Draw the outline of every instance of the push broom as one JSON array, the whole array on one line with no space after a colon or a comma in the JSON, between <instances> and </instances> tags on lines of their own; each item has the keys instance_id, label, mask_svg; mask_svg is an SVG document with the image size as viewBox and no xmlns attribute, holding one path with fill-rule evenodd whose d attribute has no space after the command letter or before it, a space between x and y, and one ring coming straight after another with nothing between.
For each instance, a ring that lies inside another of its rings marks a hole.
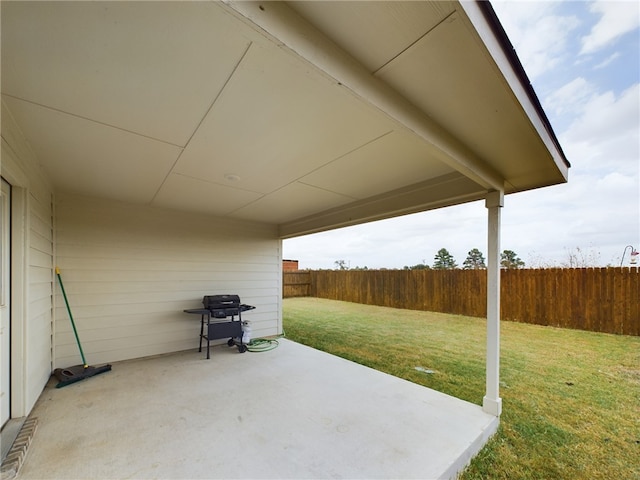
<instances>
[{"instance_id":1,"label":"push broom","mask_svg":"<svg viewBox=\"0 0 640 480\"><path fill-rule=\"evenodd\" d=\"M59 388L111 370L111 365L107 364L102 366L94 367L87 364L74 321L62 280L59 268L57 266L55 270L60 285L75 337L80 353L83 364L77 365L62 369L55 369L53 373L59 381L55 388Z\"/></svg>"}]
</instances>

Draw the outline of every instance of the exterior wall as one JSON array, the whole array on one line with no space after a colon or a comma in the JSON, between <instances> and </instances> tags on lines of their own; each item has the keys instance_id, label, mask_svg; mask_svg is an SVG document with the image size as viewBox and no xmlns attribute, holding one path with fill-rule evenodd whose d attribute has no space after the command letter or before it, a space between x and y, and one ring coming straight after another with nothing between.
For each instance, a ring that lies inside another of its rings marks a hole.
<instances>
[{"instance_id":1,"label":"exterior wall","mask_svg":"<svg viewBox=\"0 0 640 480\"><path fill-rule=\"evenodd\" d=\"M27 416L50 377L52 360L51 346L52 322L53 254L52 186L42 171L22 134L3 103L2 108L2 150L1 165L2 175L12 186L12 229L11 340L12 358L11 417Z\"/></svg>"},{"instance_id":2,"label":"exterior wall","mask_svg":"<svg viewBox=\"0 0 640 480\"><path fill-rule=\"evenodd\" d=\"M182 313L183 309L200 307L203 294L238 293L244 303L256 306L255 310L246 313L243 319L251 321L253 338L281 333L282 264L281 243L275 226L213 218L200 215L131 205L67 194L57 194L54 203L53 188L3 102L2 117L1 174L12 186L12 234L11 417L28 415L50 377L53 368L80 364L81 360L54 270L56 263L60 267L87 361L96 364L196 348L198 344L199 316Z\"/></svg>"},{"instance_id":3,"label":"exterior wall","mask_svg":"<svg viewBox=\"0 0 640 480\"><path fill-rule=\"evenodd\" d=\"M242 302L257 307L242 316L251 322L253 338L277 334L282 331L281 316L281 244L275 227L262 224L215 219L205 216L58 193L56 197L56 257L88 364L96 364L197 348L200 316L183 313L183 309L200 307L204 294L239 294ZM80 363L78 351L60 290L56 288L54 367L62 367Z\"/></svg>"}]
</instances>

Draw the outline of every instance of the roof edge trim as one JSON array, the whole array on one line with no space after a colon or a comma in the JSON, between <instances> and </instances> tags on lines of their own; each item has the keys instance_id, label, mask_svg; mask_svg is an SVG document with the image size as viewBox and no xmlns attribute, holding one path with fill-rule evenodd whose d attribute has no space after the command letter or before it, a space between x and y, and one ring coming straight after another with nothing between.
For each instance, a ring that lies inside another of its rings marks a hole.
<instances>
[{"instance_id":1,"label":"roof edge trim","mask_svg":"<svg viewBox=\"0 0 640 480\"><path fill-rule=\"evenodd\" d=\"M518 56L516 51L489 0L476 0L473 4L477 5L487 23L491 29L493 34L514 71L529 100L535 109L550 139L559 153L562 161L567 168L572 167L563 150L552 126L546 114L527 74ZM469 16L469 5L464 2L460 3Z\"/></svg>"}]
</instances>

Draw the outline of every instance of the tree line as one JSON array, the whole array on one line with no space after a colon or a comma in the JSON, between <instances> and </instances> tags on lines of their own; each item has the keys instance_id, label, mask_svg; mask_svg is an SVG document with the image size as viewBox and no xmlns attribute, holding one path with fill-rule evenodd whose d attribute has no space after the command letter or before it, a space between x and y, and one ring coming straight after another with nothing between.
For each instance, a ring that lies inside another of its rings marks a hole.
<instances>
[{"instance_id":1,"label":"tree line","mask_svg":"<svg viewBox=\"0 0 640 480\"><path fill-rule=\"evenodd\" d=\"M425 269L444 270L456 269L460 268L455 259L446 248L441 248L434 257L434 262L430 265L426 264L425 260L421 263L411 266L404 266L403 270L421 270ZM468 254L462 265L462 269L487 269L485 257L479 249L473 248ZM525 268L525 262L519 258L517 254L511 250L504 250L500 255L500 267L506 269ZM349 270L350 268L348 264L345 260L338 260L334 262L337 270ZM361 268L356 266L355 270L367 270L367 267Z\"/></svg>"},{"instance_id":2,"label":"tree line","mask_svg":"<svg viewBox=\"0 0 640 480\"><path fill-rule=\"evenodd\" d=\"M427 265L423 260L423 263L411 266L404 266L405 270L431 269L440 270L447 270L460 268L453 255L445 248L441 248L435 255L432 265ZM462 269L487 269L485 258L482 252L478 248L473 248L468 254L462 265ZM524 268L525 262L519 258L517 254L511 250L504 250L500 255L500 264L501 268L510 269Z\"/></svg>"}]
</instances>

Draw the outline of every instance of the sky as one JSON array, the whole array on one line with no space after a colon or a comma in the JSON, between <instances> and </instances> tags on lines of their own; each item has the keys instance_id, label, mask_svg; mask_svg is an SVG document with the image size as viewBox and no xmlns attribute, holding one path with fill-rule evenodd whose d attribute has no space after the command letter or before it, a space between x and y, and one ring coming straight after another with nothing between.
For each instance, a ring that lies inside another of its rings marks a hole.
<instances>
[{"instance_id":1,"label":"sky","mask_svg":"<svg viewBox=\"0 0 640 480\"><path fill-rule=\"evenodd\" d=\"M517 53L571 165L568 183L505 196L502 218L501 250L512 250L530 268L573 266L629 266L630 248L640 249L640 1L514 1L491 2ZM284 240L282 258L298 260L300 269L334 269L338 260L350 268L402 268L419 264L433 265L435 254L445 247L460 267L471 249L477 248L487 257L487 211L482 201Z\"/></svg>"}]
</instances>

